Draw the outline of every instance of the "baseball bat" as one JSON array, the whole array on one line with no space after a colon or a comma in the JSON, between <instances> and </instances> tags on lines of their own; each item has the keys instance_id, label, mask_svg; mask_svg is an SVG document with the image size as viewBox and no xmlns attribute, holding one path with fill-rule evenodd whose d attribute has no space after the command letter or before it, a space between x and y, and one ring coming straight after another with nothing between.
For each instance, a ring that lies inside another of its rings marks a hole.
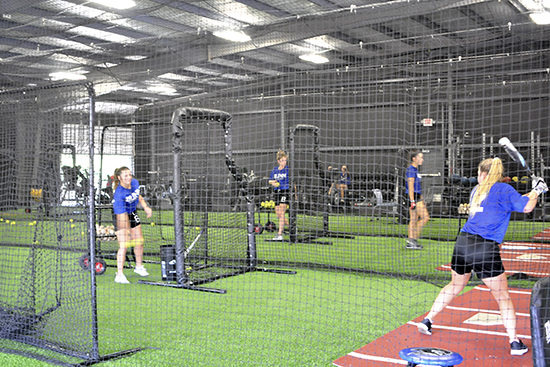
<instances>
[{"instance_id":1,"label":"baseball bat","mask_svg":"<svg viewBox=\"0 0 550 367\"><path fill-rule=\"evenodd\" d=\"M518 152L516 148L507 137L503 137L499 140L499 144L504 147L504 148L509 156L515 161L520 164L521 167L529 174L532 179L534 176L521 153Z\"/></svg>"},{"instance_id":2,"label":"baseball bat","mask_svg":"<svg viewBox=\"0 0 550 367\"><path fill-rule=\"evenodd\" d=\"M190 246L185 250L184 254L184 258L186 258L191 250L194 246L204 231L204 228L196 237Z\"/></svg>"}]
</instances>

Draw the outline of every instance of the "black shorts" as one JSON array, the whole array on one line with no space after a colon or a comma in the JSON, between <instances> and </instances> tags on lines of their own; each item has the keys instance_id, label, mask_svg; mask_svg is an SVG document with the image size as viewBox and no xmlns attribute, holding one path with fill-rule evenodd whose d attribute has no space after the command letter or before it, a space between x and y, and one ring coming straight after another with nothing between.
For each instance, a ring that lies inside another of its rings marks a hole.
<instances>
[{"instance_id":1,"label":"black shorts","mask_svg":"<svg viewBox=\"0 0 550 367\"><path fill-rule=\"evenodd\" d=\"M485 239L480 236L464 232L460 232L455 245L452 257L451 268L457 273L461 275L469 273L473 270L480 279L496 277L505 272L500 255L499 244L492 240Z\"/></svg>"},{"instance_id":2,"label":"black shorts","mask_svg":"<svg viewBox=\"0 0 550 367\"><path fill-rule=\"evenodd\" d=\"M284 190L278 190L274 191L274 198L275 206L277 206L281 204L289 204L289 196L290 192L289 188Z\"/></svg>"},{"instance_id":3,"label":"black shorts","mask_svg":"<svg viewBox=\"0 0 550 367\"><path fill-rule=\"evenodd\" d=\"M134 228L140 225L141 225L140 219L135 210L134 212L128 213L128 215L130 223L130 229ZM114 228L115 232L119 230L119 229L117 225L116 213L115 215L113 211L113 218Z\"/></svg>"}]
</instances>

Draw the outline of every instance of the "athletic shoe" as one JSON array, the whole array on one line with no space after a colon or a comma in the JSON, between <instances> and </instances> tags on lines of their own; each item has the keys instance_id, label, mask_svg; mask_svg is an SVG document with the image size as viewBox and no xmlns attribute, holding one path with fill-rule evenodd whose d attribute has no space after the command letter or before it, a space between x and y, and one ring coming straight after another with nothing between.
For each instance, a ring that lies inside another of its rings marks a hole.
<instances>
[{"instance_id":1,"label":"athletic shoe","mask_svg":"<svg viewBox=\"0 0 550 367\"><path fill-rule=\"evenodd\" d=\"M124 274L117 274L115 278L115 282L118 283L124 284L128 284L130 283L127 279Z\"/></svg>"},{"instance_id":2,"label":"athletic shoe","mask_svg":"<svg viewBox=\"0 0 550 367\"><path fill-rule=\"evenodd\" d=\"M512 341L514 342L510 343L511 347L511 355L522 355L526 353L527 353L528 349L520 339L517 340L519 341Z\"/></svg>"},{"instance_id":3,"label":"athletic shoe","mask_svg":"<svg viewBox=\"0 0 550 367\"><path fill-rule=\"evenodd\" d=\"M149 274L145 268L143 267L145 266L140 266L142 267L136 267L134 268L134 272L138 274L143 277L148 276Z\"/></svg>"},{"instance_id":4,"label":"athletic shoe","mask_svg":"<svg viewBox=\"0 0 550 367\"><path fill-rule=\"evenodd\" d=\"M432 335L432 323L426 318L419 323L417 323L417 327L419 332L426 335Z\"/></svg>"},{"instance_id":5,"label":"athletic shoe","mask_svg":"<svg viewBox=\"0 0 550 367\"><path fill-rule=\"evenodd\" d=\"M283 237L282 235L278 235L274 237L273 240L274 241L283 241Z\"/></svg>"},{"instance_id":6,"label":"athletic shoe","mask_svg":"<svg viewBox=\"0 0 550 367\"><path fill-rule=\"evenodd\" d=\"M408 249L412 249L419 250L423 248L423 246L419 244L418 243L415 239L408 238L406 241L406 248Z\"/></svg>"}]
</instances>

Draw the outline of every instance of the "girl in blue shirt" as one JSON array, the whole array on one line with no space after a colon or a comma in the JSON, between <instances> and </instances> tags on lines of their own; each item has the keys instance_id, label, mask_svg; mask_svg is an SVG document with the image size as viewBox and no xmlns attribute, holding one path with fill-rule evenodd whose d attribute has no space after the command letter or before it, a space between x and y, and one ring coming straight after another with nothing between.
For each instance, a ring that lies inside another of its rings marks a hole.
<instances>
[{"instance_id":1,"label":"girl in blue shirt","mask_svg":"<svg viewBox=\"0 0 550 367\"><path fill-rule=\"evenodd\" d=\"M523 196L509 185L501 182L503 175L503 165L499 158L490 159L481 162L478 168L478 184L472 191L470 202L470 216L457 238L451 261L452 279L450 283L441 290L430 311L422 322L417 324L419 332L431 336L433 319L459 294L468 283L473 270L491 291L492 295L498 303L502 319L509 338L512 355L523 355L529 350L517 336L516 329L516 313L508 289L508 284L501 258L499 244L503 241L512 211L527 213L531 212L537 203L538 195L548 190L544 179L533 179L533 191Z\"/></svg>"},{"instance_id":2,"label":"girl in blue shirt","mask_svg":"<svg viewBox=\"0 0 550 367\"><path fill-rule=\"evenodd\" d=\"M419 174L418 167L424 163L423 153L416 151L410 153L409 160L411 163L406 172L406 178L407 182L406 187L407 198L409 199L410 219L408 230L408 237L406 242L406 248L411 249L420 249L424 248L417 242L421 235L422 229L430 219L428 211L422 197L421 179Z\"/></svg>"},{"instance_id":3,"label":"girl in blue shirt","mask_svg":"<svg viewBox=\"0 0 550 367\"><path fill-rule=\"evenodd\" d=\"M289 170L287 163L287 155L282 151L277 152L277 158L278 166L273 169L270 175L268 183L274 187L275 210L279 222L278 227L278 235L272 240L283 241L283 232L284 226L289 224L289 223L285 216L286 210L287 210L290 191Z\"/></svg>"},{"instance_id":4,"label":"girl in blue shirt","mask_svg":"<svg viewBox=\"0 0 550 367\"><path fill-rule=\"evenodd\" d=\"M152 215L152 210L147 204L144 199L140 194L140 188L138 180L134 179L129 168L125 167L121 167L115 170L114 177L113 212L113 216L115 231L119 245L119 249L117 252L117 274L115 278L115 282L120 283L129 283L123 272L126 251L128 247L134 247L134 251L136 259L136 266L134 271L141 276L145 276L149 275L143 265L143 244L144 240L142 232L140 220L136 212L138 201L141 205L149 219Z\"/></svg>"}]
</instances>

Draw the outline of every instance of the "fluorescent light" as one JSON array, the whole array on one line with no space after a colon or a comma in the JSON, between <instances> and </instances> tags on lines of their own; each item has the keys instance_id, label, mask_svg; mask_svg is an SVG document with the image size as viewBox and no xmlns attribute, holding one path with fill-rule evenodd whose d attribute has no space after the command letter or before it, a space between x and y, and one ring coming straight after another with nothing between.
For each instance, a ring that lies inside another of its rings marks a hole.
<instances>
[{"instance_id":1,"label":"fluorescent light","mask_svg":"<svg viewBox=\"0 0 550 367\"><path fill-rule=\"evenodd\" d=\"M130 60L133 61L138 61L147 58L147 56L137 55L129 55L124 57L124 59Z\"/></svg>"},{"instance_id":2,"label":"fluorescent light","mask_svg":"<svg viewBox=\"0 0 550 367\"><path fill-rule=\"evenodd\" d=\"M99 4L108 7L118 9L128 9L136 6L136 3L132 0L90 0L91 2Z\"/></svg>"},{"instance_id":3,"label":"fluorescent light","mask_svg":"<svg viewBox=\"0 0 550 367\"><path fill-rule=\"evenodd\" d=\"M133 104L129 104L117 102L105 101L95 101L95 113L115 114L132 115L140 106ZM63 107L63 110L68 111L76 112L87 111L89 110L89 103L80 103Z\"/></svg>"},{"instance_id":4,"label":"fluorescent light","mask_svg":"<svg viewBox=\"0 0 550 367\"><path fill-rule=\"evenodd\" d=\"M85 75L72 73L66 72L54 72L49 74L50 78L53 80L83 80L87 79Z\"/></svg>"},{"instance_id":5,"label":"fluorescent light","mask_svg":"<svg viewBox=\"0 0 550 367\"><path fill-rule=\"evenodd\" d=\"M109 68L117 66L118 64L108 62L105 62L95 65L96 67L103 68Z\"/></svg>"},{"instance_id":6,"label":"fluorescent light","mask_svg":"<svg viewBox=\"0 0 550 367\"><path fill-rule=\"evenodd\" d=\"M213 32L213 35L220 38L235 42L243 42L250 41L252 38L244 33L245 32L232 30L227 30L225 31L217 31Z\"/></svg>"},{"instance_id":7,"label":"fluorescent light","mask_svg":"<svg viewBox=\"0 0 550 367\"><path fill-rule=\"evenodd\" d=\"M329 59L323 56L315 54L306 54L308 55L303 55L299 56L299 58L305 61L307 61L318 64L325 63L329 62Z\"/></svg>"},{"instance_id":8,"label":"fluorescent light","mask_svg":"<svg viewBox=\"0 0 550 367\"><path fill-rule=\"evenodd\" d=\"M177 91L175 88L167 86L159 85L155 85L157 86L151 86L146 89L153 92L154 92L166 94L170 94L178 92Z\"/></svg>"},{"instance_id":9,"label":"fluorescent light","mask_svg":"<svg viewBox=\"0 0 550 367\"><path fill-rule=\"evenodd\" d=\"M157 76L162 79L165 79L179 81L191 81L195 78L189 76L181 75L173 73L167 73Z\"/></svg>"},{"instance_id":10,"label":"fluorescent light","mask_svg":"<svg viewBox=\"0 0 550 367\"><path fill-rule=\"evenodd\" d=\"M123 44L127 44L136 42L135 39L114 33L83 26L78 26L71 28L67 29L67 32L75 34L82 36L90 37L101 40L106 40L111 42Z\"/></svg>"},{"instance_id":11,"label":"fluorescent light","mask_svg":"<svg viewBox=\"0 0 550 367\"><path fill-rule=\"evenodd\" d=\"M535 24L540 25L546 25L550 24L550 12L546 11L544 12L535 12L530 14L530 17Z\"/></svg>"},{"instance_id":12,"label":"fluorescent light","mask_svg":"<svg viewBox=\"0 0 550 367\"><path fill-rule=\"evenodd\" d=\"M219 76L222 74L209 68L203 68L194 66L190 66L183 69L194 73L199 73L214 76Z\"/></svg>"}]
</instances>

